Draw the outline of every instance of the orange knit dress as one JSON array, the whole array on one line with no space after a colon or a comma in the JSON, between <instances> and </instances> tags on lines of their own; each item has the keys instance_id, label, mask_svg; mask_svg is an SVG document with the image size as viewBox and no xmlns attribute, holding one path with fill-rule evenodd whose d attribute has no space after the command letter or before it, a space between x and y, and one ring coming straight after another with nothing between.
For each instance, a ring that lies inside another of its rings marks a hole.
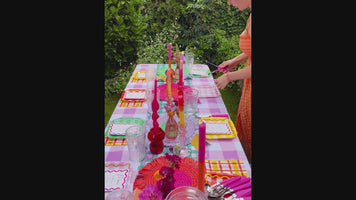
<instances>
[{"instance_id":1,"label":"orange knit dress","mask_svg":"<svg viewBox=\"0 0 356 200\"><path fill-rule=\"evenodd\" d=\"M251 160L251 78L244 79L242 91L236 119L236 127L238 132L238 136L248 159ZM246 28L244 32L240 35L240 39L239 44L241 51L248 55L248 59L246 65L247 66L251 64L251 37L248 33L248 26L250 19L250 17L247 22Z\"/></svg>"}]
</instances>

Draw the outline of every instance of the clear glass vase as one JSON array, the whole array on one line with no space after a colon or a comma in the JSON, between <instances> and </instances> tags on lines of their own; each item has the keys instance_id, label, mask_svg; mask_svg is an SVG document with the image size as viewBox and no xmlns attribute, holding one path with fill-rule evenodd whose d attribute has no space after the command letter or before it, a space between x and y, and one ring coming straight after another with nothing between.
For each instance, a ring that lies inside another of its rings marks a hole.
<instances>
[{"instance_id":1,"label":"clear glass vase","mask_svg":"<svg viewBox=\"0 0 356 200\"><path fill-rule=\"evenodd\" d=\"M174 111L168 111L168 119L166 123L165 131L166 137L169 140L175 140L178 135L178 125L175 119L174 118Z\"/></svg>"}]
</instances>

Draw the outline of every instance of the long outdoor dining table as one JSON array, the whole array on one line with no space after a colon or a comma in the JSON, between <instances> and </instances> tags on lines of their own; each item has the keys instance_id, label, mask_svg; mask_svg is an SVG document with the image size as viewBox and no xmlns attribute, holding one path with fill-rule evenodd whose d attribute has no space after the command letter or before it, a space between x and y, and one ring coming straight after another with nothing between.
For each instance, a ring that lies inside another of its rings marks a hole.
<instances>
[{"instance_id":1,"label":"long outdoor dining table","mask_svg":"<svg viewBox=\"0 0 356 200\"><path fill-rule=\"evenodd\" d=\"M231 139L211 139L207 141L211 144L206 144L206 159L213 160L241 160L243 169L251 178L251 168L245 154L238 137ZM198 115L225 114L229 115L221 96L221 95L214 97L199 97L200 103L199 102L197 108ZM119 100L118 104L115 108L111 116L109 121L122 117L139 117L146 121L148 117L148 108L145 102L142 107L129 107L119 106ZM130 162L129 154L127 145L105 145L105 162ZM192 87L207 86L215 85L213 77L209 76L210 77L194 77L191 79L184 79L184 84ZM169 152L168 147L165 147L164 151L160 154L156 155L151 154L149 149L143 161L134 165L136 175L139 169L154 158L164 155L164 153ZM149 67L155 67L157 70L168 65L169 64L138 64L132 74L131 79L137 71L145 70ZM131 81L127 84L125 89L146 89L146 82L133 82ZM187 144L192 151L191 158L198 160L198 152L191 144ZM194 64L193 68L209 69L207 65L201 64ZM132 191L132 186L135 174L134 174L130 185L127 189ZM108 128L109 123L105 127L105 133ZM158 85L166 83L164 82L158 82Z\"/></svg>"}]
</instances>

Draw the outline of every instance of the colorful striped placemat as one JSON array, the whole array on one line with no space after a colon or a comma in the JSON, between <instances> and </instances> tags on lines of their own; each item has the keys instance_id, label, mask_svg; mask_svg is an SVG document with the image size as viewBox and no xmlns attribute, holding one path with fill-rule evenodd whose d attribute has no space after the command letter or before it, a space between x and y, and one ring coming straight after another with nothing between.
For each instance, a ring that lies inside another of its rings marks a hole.
<instances>
[{"instance_id":1,"label":"colorful striped placemat","mask_svg":"<svg viewBox=\"0 0 356 200\"><path fill-rule=\"evenodd\" d=\"M248 177L247 169L246 171L243 167L245 163L241 160L205 160L206 168L206 173L214 172L219 173L235 174Z\"/></svg>"}]
</instances>

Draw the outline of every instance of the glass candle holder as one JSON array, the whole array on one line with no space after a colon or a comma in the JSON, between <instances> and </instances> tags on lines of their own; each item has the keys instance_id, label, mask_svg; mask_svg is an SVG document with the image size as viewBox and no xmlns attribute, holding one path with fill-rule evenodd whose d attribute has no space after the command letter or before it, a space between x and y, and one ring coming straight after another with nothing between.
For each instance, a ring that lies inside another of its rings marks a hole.
<instances>
[{"instance_id":1,"label":"glass candle holder","mask_svg":"<svg viewBox=\"0 0 356 200\"><path fill-rule=\"evenodd\" d=\"M143 160L146 154L145 145L145 133L143 127L142 127L138 125L134 125L134 126L129 127L125 132L127 143L130 160L131 161L139 161Z\"/></svg>"},{"instance_id":2,"label":"glass candle holder","mask_svg":"<svg viewBox=\"0 0 356 200\"><path fill-rule=\"evenodd\" d=\"M191 72L192 66L194 63L194 55L195 57L194 53L190 52L186 52L185 55L185 63L187 66L189 70L190 73L190 70Z\"/></svg>"},{"instance_id":3,"label":"glass candle holder","mask_svg":"<svg viewBox=\"0 0 356 200\"><path fill-rule=\"evenodd\" d=\"M197 89L193 88L192 88L188 90L183 90L184 98L184 114L191 115L193 115L198 112L197 111L199 91Z\"/></svg>"},{"instance_id":4,"label":"glass candle holder","mask_svg":"<svg viewBox=\"0 0 356 200\"><path fill-rule=\"evenodd\" d=\"M165 131L167 140L171 140L169 141L175 140L178 135L178 125L175 119L174 118L174 113L176 108L175 107L172 100L167 98L167 102L165 106L164 106L166 110L168 117L166 124Z\"/></svg>"}]
</instances>

